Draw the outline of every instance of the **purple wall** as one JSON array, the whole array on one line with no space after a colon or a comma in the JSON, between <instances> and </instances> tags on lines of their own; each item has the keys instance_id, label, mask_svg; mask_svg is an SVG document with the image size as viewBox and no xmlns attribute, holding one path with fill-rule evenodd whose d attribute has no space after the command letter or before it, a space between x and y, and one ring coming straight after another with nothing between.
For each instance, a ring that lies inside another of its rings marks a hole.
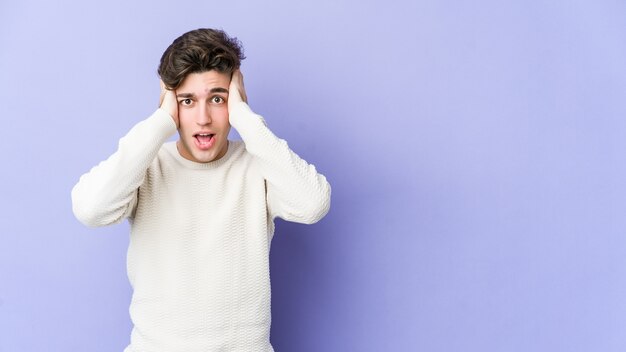
<instances>
[{"instance_id":1,"label":"purple wall","mask_svg":"<svg viewBox=\"0 0 626 352\"><path fill-rule=\"evenodd\" d=\"M504 2L422 1L319 1L311 2L109 1L100 7L80 1L11 1L0 2L0 104L3 120L0 201L0 351L121 351L128 341L130 292L125 269L128 224L93 230L81 226L71 214L70 191L80 175L115 150L119 137L156 108L158 97L157 63L163 50L177 36L190 29L209 26L223 28L243 41L248 58L243 67L251 105L290 146L327 176L333 187L333 206L328 216L313 227L279 222L272 249L273 319L272 341L278 351L626 351L626 107L626 4L621 1Z\"/></svg>"}]
</instances>

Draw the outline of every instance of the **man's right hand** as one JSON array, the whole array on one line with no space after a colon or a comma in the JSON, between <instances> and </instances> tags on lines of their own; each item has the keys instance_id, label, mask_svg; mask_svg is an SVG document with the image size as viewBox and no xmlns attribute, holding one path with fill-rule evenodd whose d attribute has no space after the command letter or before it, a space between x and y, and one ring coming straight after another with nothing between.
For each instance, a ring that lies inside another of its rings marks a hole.
<instances>
[{"instance_id":1,"label":"man's right hand","mask_svg":"<svg viewBox=\"0 0 626 352\"><path fill-rule=\"evenodd\" d=\"M176 97L175 91L167 89L165 85L161 79L160 84L161 90L159 107L166 111L171 116L175 123L177 129L179 128L178 109L178 103Z\"/></svg>"}]
</instances>

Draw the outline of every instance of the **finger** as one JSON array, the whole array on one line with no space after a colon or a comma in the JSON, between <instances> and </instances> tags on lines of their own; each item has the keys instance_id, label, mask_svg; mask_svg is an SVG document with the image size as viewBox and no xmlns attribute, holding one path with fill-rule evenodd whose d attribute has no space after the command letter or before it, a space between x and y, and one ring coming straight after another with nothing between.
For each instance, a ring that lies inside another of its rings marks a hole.
<instances>
[{"instance_id":1,"label":"finger","mask_svg":"<svg viewBox=\"0 0 626 352\"><path fill-rule=\"evenodd\" d=\"M236 69L238 70L235 70L233 79L235 82L237 86L239 95L241 96L242 101L246 102L247 104L247 97L244 84L244 78L242 73L240 69Z\"/></svg>"},{"instance_id":2,"label":"finger","mask_svg":"<svg viewBox=\"0 0 626 352\"><path fill-rule=\"evenodd\" d=\"M242 96L242 100L247 103L248 102L247 95L245 88L244 80L243 75L240 71L239 73L240 81L240 91Z\"/></svg>"},{"instance_id":3,"label":"finger","mask_svg":"<svg viewBox=\"0 0 626 352\"><path fill-rule=\"evenodd\" d=\"M166 91L165 85L161 78L159 81L160 83L160 92L159 103L159 107L161 107L163 103Z\"/></svg>"}]
</instances>

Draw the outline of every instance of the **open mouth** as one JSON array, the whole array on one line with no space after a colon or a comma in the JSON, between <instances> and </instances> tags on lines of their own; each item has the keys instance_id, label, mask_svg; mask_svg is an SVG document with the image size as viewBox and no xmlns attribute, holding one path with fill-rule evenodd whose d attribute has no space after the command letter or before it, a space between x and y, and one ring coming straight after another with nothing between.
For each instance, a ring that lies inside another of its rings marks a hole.
<instances>
[{"instance_id":1,"label":"open mouth","mask_svg":"<svg viewBox=\"0 0 626 352\"><path fill-rule=\"evenodd\" d=\"M208 147L212 144L215 134L205 133L200 133L194 135L200 147Z\"/></svg>"}]
</instances>

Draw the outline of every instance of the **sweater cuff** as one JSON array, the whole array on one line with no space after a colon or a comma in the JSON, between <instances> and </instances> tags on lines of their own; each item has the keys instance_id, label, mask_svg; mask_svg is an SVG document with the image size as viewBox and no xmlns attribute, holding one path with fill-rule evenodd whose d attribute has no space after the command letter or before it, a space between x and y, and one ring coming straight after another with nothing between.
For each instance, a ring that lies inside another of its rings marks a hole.
<instances>
[{"instance_id":1,"label":"sweater cuff","mask_svg":"<svg viewBox=\"0 0 626 352\"><path fill-rule=\"evenodd\" d=\"M259 120L263 123L264 126L267 126L265 120L259 115L253 112L247 103L243 102L239 102L234 105L229 115L229 120L232 125L238 130L246 124L248 119Z\"/></svg>"},{"instance_id":2,"label":"sweater cuff","mask_svg":"<svg viewBox=\"0 0 626 352\"><path fill-rule=\"evenodd\" d=\"M154 122L155 130L165 135L169 138L173 134L176 132L177 128L173 118L163 109L159 108L149 117L150 121Z\"/></svg>"}]
</instances>

